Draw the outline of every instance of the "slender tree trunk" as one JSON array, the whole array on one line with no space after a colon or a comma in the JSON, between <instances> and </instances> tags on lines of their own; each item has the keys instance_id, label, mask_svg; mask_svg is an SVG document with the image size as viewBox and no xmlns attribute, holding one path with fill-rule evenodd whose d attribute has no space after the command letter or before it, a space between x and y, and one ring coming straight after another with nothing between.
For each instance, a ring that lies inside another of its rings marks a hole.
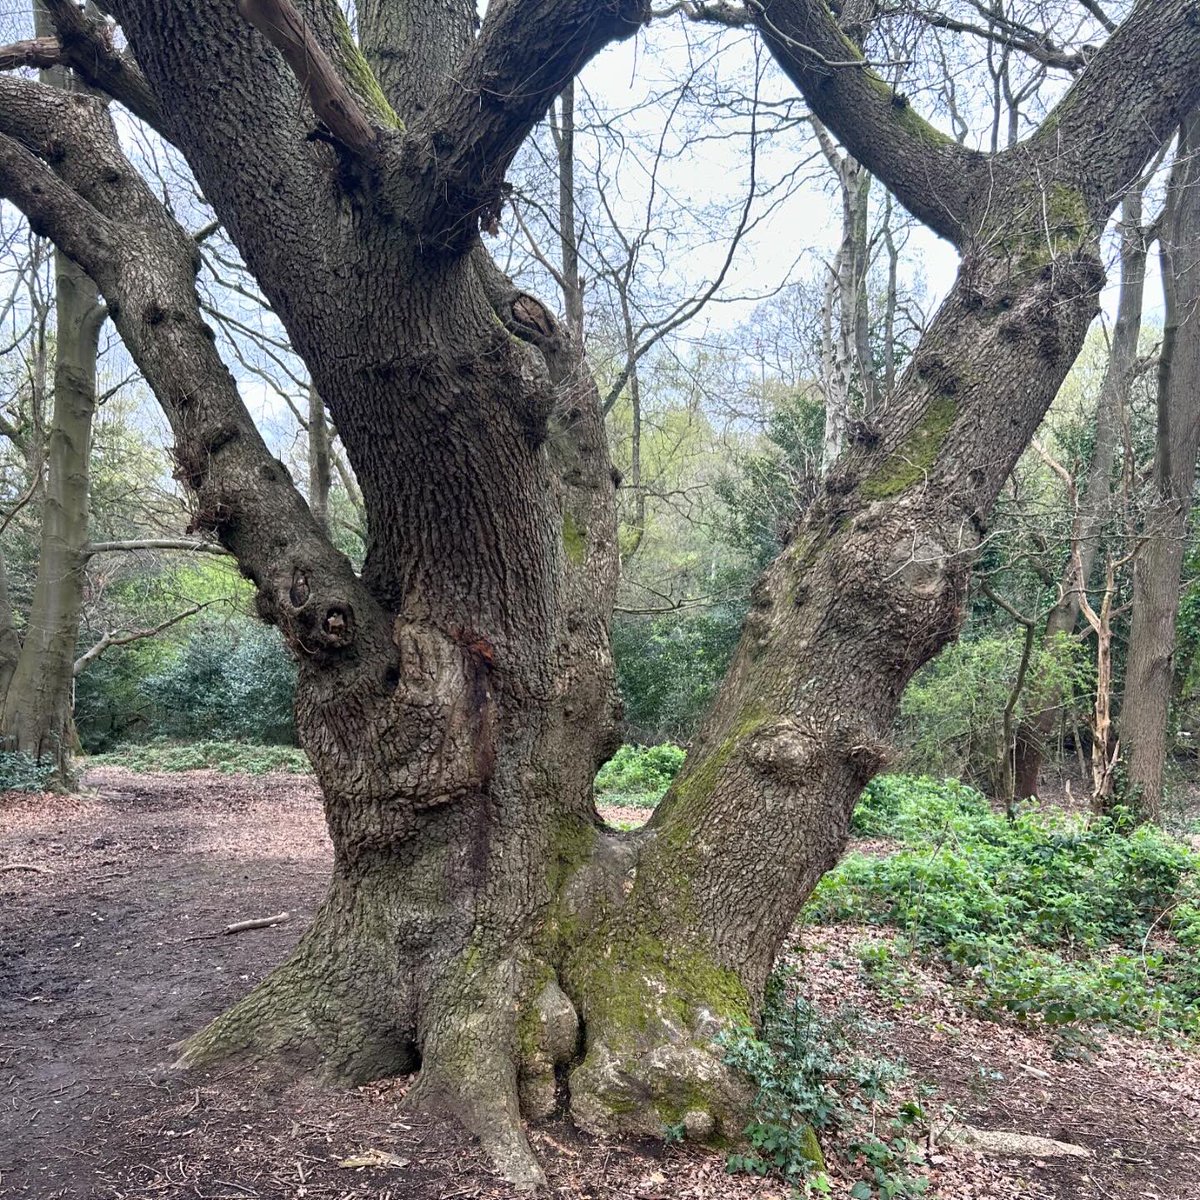
<instances>
[{"instance_id":1,"label":"slender tree trunk","mask_svg":"<svg viewBox=\"0 0 1200 1200\"><path fill-rule=\"evenodd\" d=\"M4 697L0 726L6 746L39 758L52 758L65 779L68 756L74 744L72 709L73 669L83 602L84 564L83 550L88 538L89 477L92 422L96 405L95 381L99 334L104 318L96 286L81 268L60 252L55 254L56 307L53 406L48 442L38 573L21 652ZM43 80L55 87L70 88L70 77L60 68L42 72ZM35 10L39 32L53 32L40 5Z\"/></svg>"},{"instance_id":2,"label":"slender tree trunk","mask_svg":"<svg viewBox=\"0 0 1200 1200\"><path fill-rule=\"evenodd\" d=\"M1061 716L1063 702L1062 673L1049 664L1064 654L1065 640L1073 635L1079 620L1081 600L1090 579L1109 506L1114 459L1137 365L1137 348L1141 329L1147 255L1146 233L1142 226L1142 189L1131 190L1122 202L1121 217L1120 291L1108 362L1096 405L1096 432L1087 478L1072 521L1071 542L1059 587L1059 599L1047 615L1042 644L1048 669L1029 680L1025 717L1017 728L1014 753L1015 798L1019 800L1037 796L1046 751Z\"/></svg>"},{"instance_id":3,"label":"slender tree trunk","mask_svg":"<svg viewBox=\"0 0 1200 1200\"><path fill-rule=\"evenodd\" d=\"M1010 690L1002 716L1002 741L1003 753L1000 776L1000 795L1005 804L1006 812L1011 821L1016 815L1016 775L1014 715L1024 689L1031 661L1036 635L1036 622L1030 618L1023 622L1022 651L1015 680Z\"/></svg>"},{"instance_id":4,"label":"slender tree trunk","mask_svg":"<svg viewBox=\"0 0 1200 1200\"><path fill-rule=\"evenodd\" d=\"M895 387L897 362L896 349L896 317L898 298L898 280L899 254L893 227L895 208L891 194L886 192L883 225L883 234L887 255L888 269L883 324L883 338L881 361L883 374L882 389L884 397L890 396Z\"/></svg>"},{"instance_id":5,"label":"slender tree trunk","mask_svg":"<svg viewBox=\"0 0 1200 1200\"><path fill-rule=\"evenodd\" d=\"M647 510L642 471L642 440L643 418L640 372L628 292L629 279L627 275L622 282L620 295L623 325L628 356L627 385L631 411L630 470L628 485L633 499L632 520L627 524L622 546L622 560L629 562L641 546L645 535Z\"/></svg>"},{"instance_id":6,"label":"slender tree trunk","mask_svg":"<svg viewBox=\"0 0 1200 1200\"><path fill-rule=\"evenodd\" d=\"M1119 752L1112 716L1113 674L1113 599L1115 591L1115 565L1110 556L1105 565L1104 585L1099 613L1095 611L1084 594L1081 598L1082 610L1096 637L1096 686L1091 723L1092 747L1092 808L1098 815L1108 812L1113 805L1115 782L1114 774Z\"/></svg>"},{"instance_id":7,"label":"slender tree trunk","mask_svg":"<svg viewBox=\"0 0 1200 1200\"><path fill-rule=\"evenodd\" d=\"M1179 594L1200 435L1200 163L1200 115L1192 114L1183 125L1171 179L1161 241L1162 269L1166 309L1159 369L1158 424L1154 470L1155 501L1145 523L1144 540L1135 560L1132 622L1120 726L1125 763L1128 802L1150 820L1157 820L1161 807Z\"/></svg>"},{"instance_id":8,"label":"slender tree trunk","mask_svg":"<svg viewBox=\"0 0 1200 1200\"><path fill-rule=\"evenodd\" d=\"M828 473L843 453L850 421L856 413L869 418L877 408L877 385L869 334L869 312L866 279L869 263L869 200L871 176L852 156L840 153L827 132L818 122L814 125L824 154L838 180L842 209L842 238L826 283L822 308L823 390L825 398L825 421L822 454L822 470Z\"/></svg>"},{"instance_id":9,"label":"slender tree trunk","mask_svg":"<svg viewBox=\"0 0 1200 1200\"><path fill-rule=\"evenodd\" d=\"M20 639L17 632L14 612L9 591L6 559L0 548L0 697L6 695L20 656Z\"/></svg>"},{"instance_id":10,"label":"slender tree trunk","mask_svg":"<svg viewBox=\"0 0 1200 1200\"><path fill-rule=\"evenodd\" d=\"M558 165L560 251L562 286L567 332L579 347L583 346L584 314L583 281L581 277L576 215L574 140L575 132L575 90L573 80L560 95L557 121L553 122Z\"/></svg>"}]
</instances>

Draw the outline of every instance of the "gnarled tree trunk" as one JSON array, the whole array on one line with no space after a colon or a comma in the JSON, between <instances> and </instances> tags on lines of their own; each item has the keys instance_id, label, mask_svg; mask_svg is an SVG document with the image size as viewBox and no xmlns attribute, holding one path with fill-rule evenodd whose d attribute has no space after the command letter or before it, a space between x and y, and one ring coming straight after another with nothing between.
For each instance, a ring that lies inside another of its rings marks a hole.
<instances>
[{"instance_id":1,"label":"gnarled tree trunk","mask_svg":"<svg viewBox=\"0 0 1200 1200\"><path fill-rule=\"evenodd\" d=\"M556 1068L568 1064L571 1113L585 1129L657 1133L680 1122L695 1137L738 1135L748 1096L712 1041L724 1024L755 1018L774 955L812 886L841 850L859 789L879 765L903 684L958 629L969 566L992 502L1083 342L1102 278L1096 244L1115 191L1135 177L1199 90L1200 36L1188 0L1143 0L1036 138L1001 156L976 156L935 133L868 71L829 66L856 54L820 3L772 0L759 23L774 54L859 163L964 253L959 279L898 387L879 438L851 443L795 538L760 582L733 667L680 777L647 829L633 836L605 829L592 805L592 773L615 746L613 674L607 634L617 572L613 484L596 393L573 343L539 302L515 289L484 253L477 228L494 220L504 172L522 138L584 61L648 17L639 4L519 0L489 7L480 32L424 6L362 5L364 59L331 3L111 0L145 78L109 48L92 45L91 71L179 145L308 366L361 483L370 530L361 577L335 549L252 423L202 321L194 288L195 248L124 159L102 105L65 101L23 80L0 80L0 186L98 280L119 331L172 421L181 475L196 493L197 519L233 553L299 660L297 727L323 790L335 861L329 895L291 957L244 1000L185 1043L180 1062L196 1066L236 1053L268 1054L350 1080L421 1065L413 1098L456 1111L518 1183L541 1178L519 1124L552 1106ZM399 68L418 49L420 70Z\"/></svg>"}]
</instances>

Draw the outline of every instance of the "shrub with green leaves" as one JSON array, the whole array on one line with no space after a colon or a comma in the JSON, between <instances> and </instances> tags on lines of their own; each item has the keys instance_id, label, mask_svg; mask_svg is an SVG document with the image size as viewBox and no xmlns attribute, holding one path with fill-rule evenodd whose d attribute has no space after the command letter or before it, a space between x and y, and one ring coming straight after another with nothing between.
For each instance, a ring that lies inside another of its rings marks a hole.
<instances>
[{"instance_id":1,"label":"shrub with green leaves","mask_svg":"<svg viewBox=\"0 0 1200 1200\"><path fill-rule=\"evenodd\" d=\"M726 671L737 643L745 610L744 602L737 602L697 611L687 610L656 616L617 616L612 627L612 647L629 736L648 741L688 738L695 731Z\"/></svg>"},{"instance_id":2,"label":"shrub with green leaves","mask_svg":"<svg viewBox=\"0 0 1200 1200\"><path fill-rule=\"evenodd\" d=\"M989 634L952 643L914 677L903 694L897 725L897 739L904 751L903 769L965 778L988 791L994 791L1003 754L1003 714L1020 666L1023 639L1017 630L1001 634ZM1073 639L1063 637L1050 648L1037 647L1029 667L1029 677L1066 696L1090 694L1090 660L1085 648ZM1025 716L1024 695L1014 715L1018 722Z\"/></svg>"},{"instance_id":3,"label":"shrub with green leaves","mask_svg":"<svg viewBox=\"0 0 1200 1200\"><path fill-rule=\"evenodd\" d=\"M1155 828L1127 826L1120 817L1090 822L1033 808L1011 822L993 812L980 794L954 781L885 777L869 786L855 820L858 831L898 838L904 846L889 857L850 854L818 886L805 913L810 922L866 922L897 927L916 950L937 955L949 962L981 1005L1060 1025L1091 1021L1137 1028L1165 1028L1200 1034L1200 974L1194 966L1199 935L1200 855Z\"/></svg>"},{"instance_id":4,"label":"shrub with green leaves","mask_svg":"<svg viewBox=\"0 0 1200 1200\"><path fill-rule=\"evenodd\" d=\"M0 791L40 792L48 789L56 779L58 772L54 759L50 757L38 758L23 752L0 752Z\"/></svg>"},{"instance_id":5,"label":"shrub with green leaves","mask_svg":"<svg viewBox=\"0 0 1200 1200\"><path fill-rule=\"evenodd\" d=\"M595 782L596 797L598 802L616 805L639 807L654 807L665 793L684 760L687 751L669 742L654 746L623 745L598 773Z\"/></svg>"},{"instance_id":6,"label":"shrub with green leaves","mask_svg":"<svg viewBox=\"0 0 1200 1200\"><path fill-rule=\"evenodd\" d=\"M205 737L215 740L241 740L265 743L294 742L293 708L295 684L295 666L276 631L255 623L223 623L213 628L198 623L179 654L143 682L146 695L158 711L157 731L171 738Z\"/></svg>"}]
</instances>

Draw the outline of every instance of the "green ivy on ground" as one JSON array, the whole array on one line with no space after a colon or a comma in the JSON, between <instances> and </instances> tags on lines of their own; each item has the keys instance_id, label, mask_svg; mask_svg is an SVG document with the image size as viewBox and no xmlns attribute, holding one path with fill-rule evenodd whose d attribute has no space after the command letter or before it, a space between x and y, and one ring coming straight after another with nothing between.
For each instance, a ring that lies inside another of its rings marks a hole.
<instances>
[{"instance_id":1,"label":"green ivy on ground","mask_svg":"<svg viewBox=\"0 0 1200 1200\"><path fill-rule=\"evenodd\" d=\"M1010 822L992 810L984 796L957 782L891 775L869 784L853 820L856 833L899 839L902 847L888 856L851 853L819 884L805 913L809 923L862 922L896 927L908 952L935 956L949 964L970 997L983 1008L1064 1027L1088 1023L1200 1035L1200 855L1152 826L1133 827L1118 817L1091 821L1034 808ZM872 963L871 975L887 976L890 964Z\"/></svg>"},{"instance_id":2,"label":"green ivy on ground","mask_svg":"<svg viewBox=\"0 0 1200 1200\"><path fill-rule=\"evenodd\" d=\"M27 753L2 751L0 755L0 791L43 792L52 785L57 773L57 766L51 757L37 758Z\"/></svg>"},{"instance_id":3,"label":"green ivy on ground","mask_svg":"<svg viewBox=\"0 0 1200 1200\"><path fill-rule=\"evenodd\" d=\"M210 741L185 744L154 742L127 746L108 753L96 755L87 760L89 765L112 765L143 773L216 769L226 773L240 773L257 775L273 772L309 773L312 769L304 752L294 747L233 742Z\"/></svg>"},{"instance_id":4,"label":"green ivy on ground","mask_svg":"<svg viewBox=\"0 0 1200 1200\"><path fill-rule=\"evenodd\" d=\"M738 1029L720 1037L727 1063L745 1072L757 1087L752 1120L744 1132L749 1149L729 1155L728 1170L762 1175L777 1173L810 1196L829 1192L822 1147L836 1141L849 1160L859 1162L864 1175L850 1189L856 1200L888 1199L918 1195L926 1189L928 1180L908 1173L919 1156L911 1134L925 1118L919 1103L912 1099L899 1104L891 1102L894 1089L908 1074L902 1063L860 1055L852 1049L851 1034L857 1020L845 1011L824 1018L804 999L789 995L787 972L777 971L769 983L760 1030Z\"/></svg>"}]
</instances>

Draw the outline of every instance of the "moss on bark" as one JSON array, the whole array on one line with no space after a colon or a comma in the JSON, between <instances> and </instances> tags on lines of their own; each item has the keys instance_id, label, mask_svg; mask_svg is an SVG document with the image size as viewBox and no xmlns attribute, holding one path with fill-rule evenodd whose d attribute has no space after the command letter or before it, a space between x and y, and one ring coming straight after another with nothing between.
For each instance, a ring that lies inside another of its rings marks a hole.
<instances>
[{"instance_id":1,"label":"moss on bark","mask_svg":"<svg viewBox=\"0 0 1200 1200\"><path fill-rule=\"evenodd\" d=\"M923 419L899 448L888 455L881 467L860 485L860 492L867 500L880 500L895 497L927 478L948 435L958 410L956 401L948 395L941 395L932 400Z\"/></svg>"}]
</instances>

